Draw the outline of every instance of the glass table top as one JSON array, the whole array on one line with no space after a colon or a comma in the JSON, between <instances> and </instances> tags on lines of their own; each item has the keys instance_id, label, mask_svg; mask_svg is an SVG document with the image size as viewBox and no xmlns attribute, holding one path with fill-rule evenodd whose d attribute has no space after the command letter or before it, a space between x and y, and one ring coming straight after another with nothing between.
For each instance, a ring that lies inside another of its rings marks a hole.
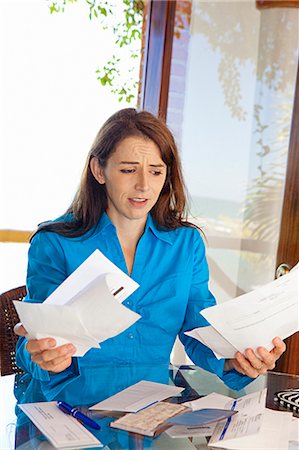
<instances>
[{"instance_id":1,"label":"glass table top","mask_svg":"<svg viewBox=\"0 0 299 450\"><path fill-rule=\"evenodd\" d=\"M299 388L299 376L274 372L269 373L256 379L245 388L239 391L235 391L227 387L218 377L195 366L152 366L128 366L124 367L108 366L96 371L96 376L85 380L78 392L78 403L71 406L78 406L81 411L99 423L101 431L91 431L104 445L105 450L153 448L162 450L171 449L185 450L190 449L207 450L207 441L205 437L171 438L165 431L154 438L145 437L135 434L111 428L109 425L119 414L90 411L88 407L133 384L143 379L176 385L185 388L180 395L167 400L171 402L180 403L193 400L209 393L215 392L235 398L267 388L267 407L272 409L287 410L274 401L275 392L286 389ZM16 405L16 400L13 394L13 389L17 387L17 395L20 400L26 387L28 393L28 386L18 380L18 376L0 377L0 399L1 411L0 434L0 450L10 450L14 449L23 450L35 449L42 450L55 449L29 419ZM55 398L45 398L39 389L33 389L26 401L34 402L56 400L68 400L67 386L64 392L59 392Z\"/></svg>"}]
</instances>

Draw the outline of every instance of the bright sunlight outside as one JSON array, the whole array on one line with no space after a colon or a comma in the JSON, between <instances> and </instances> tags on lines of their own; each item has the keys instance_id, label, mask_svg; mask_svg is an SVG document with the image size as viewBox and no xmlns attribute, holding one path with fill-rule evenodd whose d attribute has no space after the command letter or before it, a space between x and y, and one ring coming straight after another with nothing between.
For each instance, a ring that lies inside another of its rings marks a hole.
<instances>
[{"instance_id":1,"label":"bright sunlight outside","mask_svg":"<svg viewBox=\"0 0 299 450\"><path fill-rule=\"evenodd\" d=\"M129 103L122 101L97 79L96 70L118 52L111 26L104 30L97 18L90 20L87 2L83 0L66 5L64 12L50 14L49 0L0 0L0 12L1 98L0 106L1 122L0 140L1 150L1 210L0 229L34 230L40 222L58 217L68 208L76 190L87 153L98 130L106 119L116 110L129 106L136 106L136 97ZM14 243L0 243L1 292L25 283L28 244ZM138 82L140 58L131 59L128 48L121 51L129 53L119 62L119 70L124 77L133 76ZM133 72L128 75L127 65L133 61ZM119 15L122 14L122 1L115 0L115 4L120 6Z\"/></svg>"}]
</instances>

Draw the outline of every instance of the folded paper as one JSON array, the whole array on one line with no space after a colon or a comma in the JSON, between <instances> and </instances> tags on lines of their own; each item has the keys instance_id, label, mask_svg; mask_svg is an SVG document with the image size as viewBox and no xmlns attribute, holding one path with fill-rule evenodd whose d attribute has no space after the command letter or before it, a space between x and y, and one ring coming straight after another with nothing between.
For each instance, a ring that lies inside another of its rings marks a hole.
<instances>
[{"instance_id":1,"label":"folded paper","mask_svg":"<svg viewBox=\"0 0 299 450\"><path fill-rule=\"evenodd\" d=\"M75 356L82 356L91 348L100 348L99 343L109 338L116 336L139 320L140 316L123 305L122 301L130 295L139 285L119 269L97 250L88 258L42 303L32 303L15 301L14 304L19 315L20 319L28 333L28 338L37 339L52 337L56 339L57 345L61 345L69 342L75 345L77 349ZM104 272L110 269L110 273Z\"/></svg>"}]
</instances>

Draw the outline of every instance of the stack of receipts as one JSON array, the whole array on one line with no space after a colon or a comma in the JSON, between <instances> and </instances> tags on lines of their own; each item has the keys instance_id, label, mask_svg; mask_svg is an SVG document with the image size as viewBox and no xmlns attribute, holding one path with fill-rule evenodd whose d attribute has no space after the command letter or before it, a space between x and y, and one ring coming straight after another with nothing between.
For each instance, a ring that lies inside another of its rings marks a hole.
<instances>
[{"instance_id":1,"label":"stack of receipts","mask_svg":"<svg viewBox=\"0 0 299 450\"><path fill-rule=\"evenodd\" d=\"M234 358L236 351L244 352L249 347L255 350L258 346L263 346L270 351L273 347L272 340L276 335L283 339L299 331L298 309L299 273L298 264L287 274L253 291L226 302L202 310L200 314L209 322L211 326L197 328L185 333L203 343L213 351L217 358Z\"/></svg>"},{"instance_id":2,"label":"stack of receipts","mask_svg":"<svg viewBox=\"0 0 299 450\"><path fill-rule=\"evenodd\" d=\"M97 249L42 303L34 303L13 301L21 321L28 333L27 337L33 339L52 337L56 339L57 345L61 345L70 342L76 346L77 350L74 356L83 356L91 347L100 348L99 343L120 333L139 320L140 315L125 307L122 302L140 286L116 266Z\"/></svg>"},{"instance_id":3,"label":"stack of receipts","mask_svg":"<svg viewBox=\"0 0 299 450\"><path fill-rule=\"evenodd\" d=\"M190 407L194 411L204 408L214 408L229 409L238 411L238 413L225 420L212 424L209 428L205 427L184 427L174 426L166 432L173 437L194 436L211 436L208 445L211 447L234 450L287 450L289 447L289 441L292 440L292 428L298 427L298 420L293 418L291 412L269 410L265 407L266 393L266 388L262 391L250 394L235 400L229 397L214 393L208 395L195 401L184 403L184 406ZM297 421L297 423L293 423L293 420Z\"/></svg>"}]
</instances>

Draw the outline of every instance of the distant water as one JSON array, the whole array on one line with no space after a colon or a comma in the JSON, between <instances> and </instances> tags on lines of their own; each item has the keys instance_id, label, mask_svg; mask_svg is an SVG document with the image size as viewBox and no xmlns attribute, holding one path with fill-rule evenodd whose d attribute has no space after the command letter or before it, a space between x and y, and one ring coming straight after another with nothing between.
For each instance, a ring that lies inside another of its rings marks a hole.
<instances>
[{"instance_id":1,"label":"distant water","mask_svg":"<svg viewBox=\"0 0 299 450\"><path fill-rule=\"evenodd\" d=\"M235 219L239 219L241 216L241 209L243 205L241 203L223 199L219 199L203 197L192 196L190 202L190 207L192 215L197 217L208 218L212 218L217 219L222 216L226 216Z\"/></svg>"}]
</instances>

